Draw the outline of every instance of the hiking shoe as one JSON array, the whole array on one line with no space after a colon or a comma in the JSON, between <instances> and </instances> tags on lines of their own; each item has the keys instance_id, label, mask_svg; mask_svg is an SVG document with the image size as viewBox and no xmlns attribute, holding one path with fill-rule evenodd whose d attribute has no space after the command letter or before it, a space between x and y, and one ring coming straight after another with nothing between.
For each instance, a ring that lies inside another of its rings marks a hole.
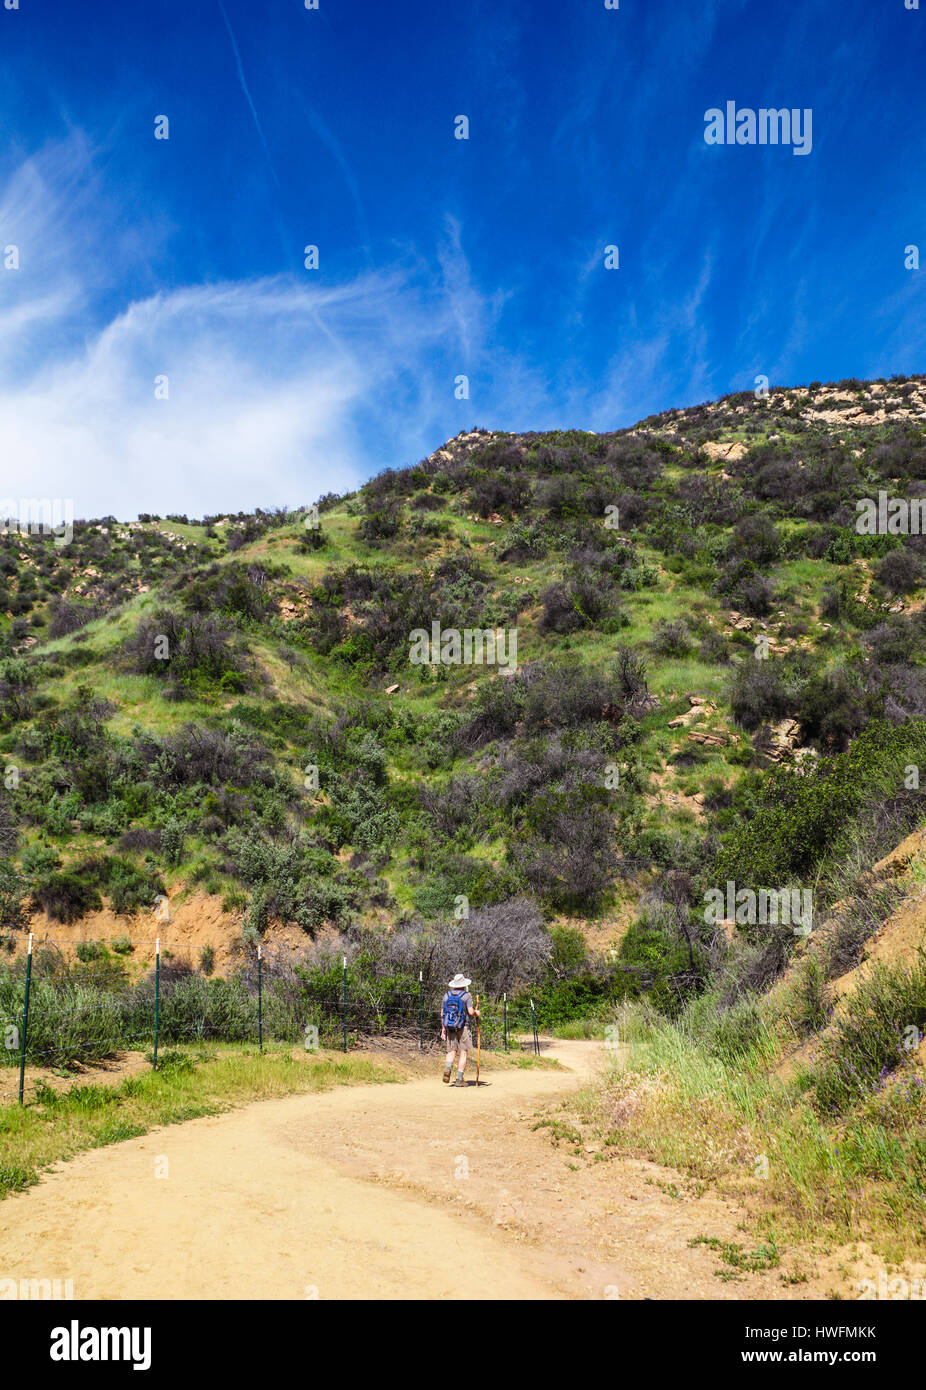
<instances>
[{"instance_id":1,"label":"hiking shoe","mask_svg":"<svg viewBox=\"0 0 926 1390\"><path fill-rule=\"evenodd\" d=\"M457 1076L450 1084L454 1087L465 1087L467 1083L463 1077Z\"/></svg>"},{"instance_id":2,"label":"hiking shoe","mask_svg":"<svg viewBox=\"0 0 926 1390\"><path fill-rule=\"evenodd\" d=\"M444 1083L449 1083L451 1078L451 1068L446 1068L443 1073L442 1079Z\"/></svg>"}]
</instances>

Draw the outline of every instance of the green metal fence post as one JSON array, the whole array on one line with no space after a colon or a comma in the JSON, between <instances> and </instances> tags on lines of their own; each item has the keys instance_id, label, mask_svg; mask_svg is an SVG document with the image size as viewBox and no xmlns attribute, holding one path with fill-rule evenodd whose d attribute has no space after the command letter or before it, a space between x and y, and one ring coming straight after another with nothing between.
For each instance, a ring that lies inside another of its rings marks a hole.
<instances>
[{"instance_id":1,"label":"green metal fence post","mask_svg":"<svg viewBox=\"0 0 926 1390\"><path fill-rule=\"evenodd\" d=\"M155 985L155 1030L153 1060L153 1069L157 1069L158 1044L159 1040L159 988L160 966L160 939L156 938L156 962Z\"/></svg>"},{"instance_id":2,"label":"green metal fence post","mask_svg":"<svg viewBox=\"0 0 926 1390\"><path fill-rule=\"evenodd\" d=\"M29 1005L33 948L33 934L30 932L28 944L23 1017L21 1032L21 1049L18 1099L20 1104L24 1104L24 1076Z\"/></svg>"},{"instance_id":3,"label":"green metal fence post","mask_svg":"<svg viewBox=\"0 0 926 1390\"><path fill-rule=\"evenodd\" d=\"M509 1046L508 1041L508 1016L507 993L503 993L503 1042L504 1050L507 1051Z\"/></svg>"},{"instance_id":4,"label":"green metal fence post","mask_svg":"<svg viewBox=\"0 0 926 1390\"><path fill-rule=\"evenodd\" d=\"M342 1004L343 1049L346 1054L347 1048L347 959L345 955L342 959L343 979Z\"/></svg>"},{"instance_id":5,"label":"green metal fence post","mask_svg":"<svg viewBox=\"0 0 926 1390\"><path fill-rule=\"evenodd\" d=\"M532 1027L534 1044L534 1050L535 1054L539 1055L539 1041L537 1029L535 1008L533 998L530 1003Z\"/></svg>"},{"instance_id":6,"label":"green metal fence post","mask_svg":"<svg viewBox=\"0 0 926 1390\"><path fill-rule=\"evenodd\" d=\"M419 1006L418 1010L419 1016L419 1051L423 1050L423 971L419 970L419 997L418 1002Z\"/></svg>"},{"instance_id":7,"label":"green metal fence post","mask_svg":"<svg viewBox=\"0 0 926 1390\"><path fill-rule=\"evenodd\" d=\"M259 1040L259 1048L261 1052L263 1047L262 1026L262 946L258 942L257 949L258 987L258 1018Z\"/></svg>"}]
</instances>

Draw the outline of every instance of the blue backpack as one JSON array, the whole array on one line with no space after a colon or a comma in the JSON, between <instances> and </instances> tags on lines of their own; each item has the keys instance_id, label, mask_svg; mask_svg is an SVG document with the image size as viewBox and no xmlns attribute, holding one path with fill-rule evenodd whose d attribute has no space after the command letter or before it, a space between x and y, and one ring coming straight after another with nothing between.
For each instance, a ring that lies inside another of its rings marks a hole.
<instances>
[{"instance_id":1,"label":"blue backpack","mask_svg":"<svg viewBox=\"0 0 926 1390\"><path fill-rule=\"evenodd\" d=\"M465 1025L467 1017L467 1010L461 995L448 992L444 998L441 1013L441 1022L443 1027L449 1029L458 1029Z\"/></svg>"}]
</instances>

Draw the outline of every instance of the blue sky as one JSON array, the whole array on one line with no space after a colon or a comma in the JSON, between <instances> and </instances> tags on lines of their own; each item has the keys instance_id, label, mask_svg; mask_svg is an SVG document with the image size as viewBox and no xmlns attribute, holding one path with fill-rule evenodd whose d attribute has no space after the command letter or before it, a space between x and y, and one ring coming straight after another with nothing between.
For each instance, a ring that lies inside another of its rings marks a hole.
<instances>
[{"instance_id":1,"label":"blue sky","mask_svg":"<svg viewBox=\"0 0 926 1390\"><path fill-rule=\"evenodd\" d=\"M598 0L469 0L463 4L322 0L313 12L299 0L19 1L19 10L0 9L0 248L19 247L20 269L0 269L0 495L73 497L77 516L300 505L329 490L344 491L384 467L413 463L464 427L617 429L651 413L751 387L759 373L780 384L926 370L925 272L904 269L904 247L918 244L926 268L926 13L896 0L682 3L678 0L623 0L615 12ZM813 145L806 157L785 146L707 145L704 112L732 100L741 108L811 108ZM470 139L454 140L454 117L469 116ZM305 245L319 246L319 270L304 269ZM619 246L620 269L604 269L606 245ZM168 116L170 140L154 139L155 117ZM469 399L454 397L457 375L469 377ZM168 399L155 399L155 377L168 377Z\"/></svg>"}]
</instances>

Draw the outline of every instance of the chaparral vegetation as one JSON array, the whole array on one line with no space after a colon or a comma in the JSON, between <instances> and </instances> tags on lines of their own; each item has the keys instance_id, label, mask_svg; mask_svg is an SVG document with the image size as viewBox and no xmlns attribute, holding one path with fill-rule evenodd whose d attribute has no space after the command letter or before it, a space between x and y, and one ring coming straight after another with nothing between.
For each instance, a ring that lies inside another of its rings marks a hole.
<instances>
[{"instance_id":1,"label":"chaparral vegetation","mask_svg":"<svg viewBox=\"0 0 926 1390\"><path fill-rule=\"evenodd\" d=\"M897 378L748 393L665 413L613 434L466 432L412 467L382 472L355 493L245 514L78 520L70 545L12 531L0 537L0 1025L15 1024L22 1009L26 934L36 937L28 1058L55 1065L96 1057L151 1032L153 937L162 935L161 1025L166 1043L254 1039L256 944L263 946L266 1034L297 1042L309 1023L336 1034L347 958L355 1034L414 1021L419 984L429 1005L462 959L488 1001L533 999L540 1028L638 1040L636 1065L663 1087L635 1137L626 1126L620 1144L697 1168L684 1127L665 1124L707 1093L746 1147L771 1143L792 1111L795 1160L774 1199L794 1217L881 1224L923 1240L926 1161L919 1063L926 997L919 938L868 972L865 957L923 878L918 849L882 864L926 820L926 536L856 525L866 498L926 499L926 378ZM710 917L704 902L725 887L812 893L814 930ZM410 660L412 633L516 633L516 662ZM827 1156L841 1133L846 1206L833 1218ZM613 1128L628 1072L590 1109ZM183 923L206 912L215 938L185 943ZM776 1122L762 1137L755 1090Z\"/></svg>"}]
</instances>

